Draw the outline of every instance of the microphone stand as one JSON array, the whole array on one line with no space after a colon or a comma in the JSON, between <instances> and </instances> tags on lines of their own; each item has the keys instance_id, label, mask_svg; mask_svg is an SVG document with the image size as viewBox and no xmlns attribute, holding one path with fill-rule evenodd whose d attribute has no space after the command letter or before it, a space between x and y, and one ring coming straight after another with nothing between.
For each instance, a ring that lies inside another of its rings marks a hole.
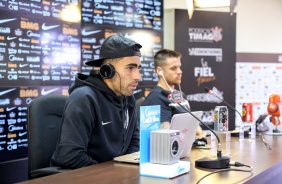
<instances>
[{"instance_id":1,"label":"microphone stand","mask_svg":"<svg viewBox=\"0 0 282 184\"><path fill-rule=\"evenodd\" d=\"M220 169L227 168L229 167L229 163L230 161L229 157L222 156L222 152L220 140L217 134L206 124L197 118L194 114L189 111L179 103L177 104L179 105L184 109L196 119L200 122L212 132L216 137L218 141L217 156L217 158L211 157L205 157L201 159L196 160L195 163L196 167L206 168L213 169Z\"/></svg>"},{"instance_id":2,"label":"microphone stand","mask_svg":"<svg viewBox=\"0 0 282 184\"><path fill-rule=\"evenodd\" d=\"M206 168L213 169L221 169L228 168L230 160L229 157L222 156L222 153L220 140L218 136L207 124L203 122L191 112L181 104L173 101L173 103L176 103L183 109L191 115L196 119L202 124L206 127L216 136L218 143L217 154L217 158L211 157L205 157L201 159L196 160L195 163L196 167ZM166 97L170 96L170 92L164 90L160 92L160 93Z\"/></svg>"},{"instance_id":3,"label":"microphone stand","mask_svg":"<svg viewBox=\"0 0 282 184\"><path fill-rule=\"evenodd\" d=\"M267 140L264 139L263 133L264 132L260 131L261 139L267 148L268 150L272 150L272 149L269 143L265 141ZM258 126L260 130L261 130L259 126Z\"/></svg>"}]
</instances>

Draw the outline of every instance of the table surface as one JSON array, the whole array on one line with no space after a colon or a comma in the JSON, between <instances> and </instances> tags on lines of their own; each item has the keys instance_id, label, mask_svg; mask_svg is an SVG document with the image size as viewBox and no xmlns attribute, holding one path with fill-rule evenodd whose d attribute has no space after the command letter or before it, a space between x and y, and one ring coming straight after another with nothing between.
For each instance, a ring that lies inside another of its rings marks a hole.
<instances>
[{"instance_id":1,"label":"table surface","mask_svg":"<svg viewBox=\"0 0 282 184\"><path fill-rule=\"evenodd\" d=\"M195 160L205 157L210 156L210 149L203 149L193 148L191 152L185 160L189 160L191 164L190 171L187 173L172 179L164 179L141 176L139 174L139 165L135 164L121 163L112 161L86 167L58 174L22 182L22 184L45 183L105 183L142 184L169 183L167 184L197 183L198 180L215 169L204 169L195 167ZM240 162L253 167L252 173L248 172L229 171L217 173L209 176L202 180L200 183L218 183L216 184L225 183L243 183L269 168L282 159L282 136L278 136L264 135L265 140L270 144L272 149L269 151L259 136L252 142L245 140L240 142L237 137L232 137L230 147L231 153L230 160ZM249 169L246 167L235 167L238 169Z\"/></svg>"}]
</instances>

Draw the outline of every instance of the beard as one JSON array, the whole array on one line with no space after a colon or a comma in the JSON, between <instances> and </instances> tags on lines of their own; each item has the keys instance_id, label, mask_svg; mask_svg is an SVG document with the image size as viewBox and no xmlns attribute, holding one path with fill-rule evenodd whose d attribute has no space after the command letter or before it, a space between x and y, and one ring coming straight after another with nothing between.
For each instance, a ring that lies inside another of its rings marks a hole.
<instances>
[{"instance_id":1,"label":"beard","mask_svg":"<svg viewBox=\"0 0 282 184\"><path fill-rule=\"evenodd\" d=\"M179 85L181 83L181 79L175 79L173 80L167 80L167 83L170 85Z\"/></svg>"}]
</instances>

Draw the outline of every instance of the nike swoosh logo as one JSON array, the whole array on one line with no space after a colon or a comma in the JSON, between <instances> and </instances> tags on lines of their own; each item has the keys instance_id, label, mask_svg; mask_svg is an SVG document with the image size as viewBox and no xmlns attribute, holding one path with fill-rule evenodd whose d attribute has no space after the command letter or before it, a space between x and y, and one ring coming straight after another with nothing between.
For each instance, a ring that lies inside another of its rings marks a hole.
<instances>
[{"instance_id":1,"label":"nike swoosh logo","mask_svg":"<svg viewBox=\"0 0 282 184\"><path fill-rule=\"evenodd\" d=\"M4 95L5 94L15 90L17 88L12 88L14 89L11 89L0 92L0 96Z\"/></svg>"},{"instance_id":2,"label":"nike swoosh logo","mask_svg":"<svg viewBox=\"0 0 282 184\"><path fill-rule=\"evenodd\" d=\"M16 37L9 37L8 35L7 40L12 40L18 38Z\"/></svg>"},{"instance_id":3,"label":"nike swoosh logo","mask_svg":"<svg viewBox=\"0 0 282 184\"><path fill-rule=\"evenodd\" d=\"M90 34L95 34L101 32L101 30L91 31L86 31L84 28L82 31L82 35L85 36L92 35Z\"/></svg>"},{"instance_id":4,"label":"nike swoosh logo","mask_svg":"<svg viewBox=\"0 0 282 184\"><path fill-rule=\"evenodd\" d=\"M104 14L108 14L112 13L112 11L104 11Z\"/></svg>"},{"instance_id":5,"label":"nike swoosh logo","mask_svg":"<svg viewBox=\"0 0 282 184\"><path fill-rule=\"evenodd\" d=\"M52 69L55 69L59 67L60 66L51 66Z\"/></svg>"},{"instance_id":6,"label":"nike swoosh logo","mask_svg":"<svg viewBox=\"0 0 282 184\"><path fill-rule=\"evenodd\" d=\"M52 6L56 6L60 4L61 3L56 3L52 2Z\"/></svg>"},{"instance_id":7,"label":"nike swoosh logo","mask_svg":"<svg viewBox=\"0 0 282 184\"><path fill-rule=\"evenodd\" d=\"M46 26L45 23L43 23L42 28L42 30L49 30L60 26L61 25L56 25Z\"/></svg>"},{"instance_id":8,"label":"nike swoosh logo","mask_svg":"<svg viewBox=\"0 0 282 184\"><path fill-rule=\"evenodd\" d=\"M19 64L19 67L24 67L28 65L29 64Z\"/></svg>"},{"instance_id":9,"label":"nike swoosh logo","mask_svg":"<svg viewBox=\"0 0 282 184\"><path fill-rule=\"evenodd\" d=\"M240 69L248 67L246 66L239 66Z\"/></svg>"},{"instance_id":10,"label":"nike swoosh logo","mask_svg":"<svg viewBox=\"0 0 282 184\"><path fill-rule=\"evenodd\" d=\"M108 122L103 122L102 120L102 124L103 126L106 125L113 122L110 121Z\"/></svg>"},{"instance_id":11,"label":"nike swoosh logo","mask_svg":"<svg viewBox=\"0 0 282 184\"><path fill-rule=\"evenodd\" d=\"M59 89L57 88L45 91L44 87L41 91L41 95L47 95L57 90Z\"/></svg>"},{"instance_id":12,"label":"nike swoosh logo","mask_svg":"<svg viewBox=\"0 0 282 184\"><path fill-rule=\"evenodd\" d=\"M7 22L13 21L17 19L18 18L15 18L11 19L6 19L0 20L0 24Z\"/></svg>"},{"instance_id":13,"label":"nike swoosh logo","mask_svg":"<svg viewBox=\"0 0 282 184\"><path fill-rule=\"evenodd\" d=\"M23 136L23 135L27 134L27 132L23 132L22 134L20 131L19 136Z\"/></svg>"},{"instance_id":14,"label":"nike swoosh logo","mask_svg":"<svg viewBox=\"0 0 282 184\"><path fill-rule=\"evenodd\" d=\"M43 40L42 39L41 44L44 44L49 43L49 40Z\"/></svg>"},{"instance_id":15,"label":"nike swoosh logo","mask_svg":"<svg viewBox=\"0 0 282 184\"><path fill-rule=\"evenodd\" d=\"M6 111L10 111L16 108L17 107L10 107L12 108L6 107Z\"/></svg>"},{"instance_id":16,"label":"nike swoosh logo","mask_svg":"<svg viewBox=\"0 0 282 184\"><path fill-rule=\"evenodd\" d=\"M100 45L98 46L93 45L92 48L95 49L102 47Z\"/></svg>"}]
</instances>

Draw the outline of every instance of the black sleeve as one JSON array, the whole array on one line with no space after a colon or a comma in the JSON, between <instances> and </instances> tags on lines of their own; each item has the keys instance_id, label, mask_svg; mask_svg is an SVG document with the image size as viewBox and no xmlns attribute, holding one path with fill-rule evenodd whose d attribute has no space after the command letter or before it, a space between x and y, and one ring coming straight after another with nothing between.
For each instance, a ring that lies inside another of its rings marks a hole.
<instances>
[{"instance_id":1,"label":"black sleeve","mask_svg":"<svg viewBox=\"0 0 282 184\"><path fill-rule=\"evenodd\" d=\"M85 92L85 90L75 90L70 96L66 104L63 116L63 121L61 131L58 147L53 157L53 161L59 165L64 167L73 169L95 164L98 162L94 160L87 154L87 147L92 131L94 127L95 118L95 114L93 109L95 102L93 101L93 97Z\"/></svg>"}]
</instances>

